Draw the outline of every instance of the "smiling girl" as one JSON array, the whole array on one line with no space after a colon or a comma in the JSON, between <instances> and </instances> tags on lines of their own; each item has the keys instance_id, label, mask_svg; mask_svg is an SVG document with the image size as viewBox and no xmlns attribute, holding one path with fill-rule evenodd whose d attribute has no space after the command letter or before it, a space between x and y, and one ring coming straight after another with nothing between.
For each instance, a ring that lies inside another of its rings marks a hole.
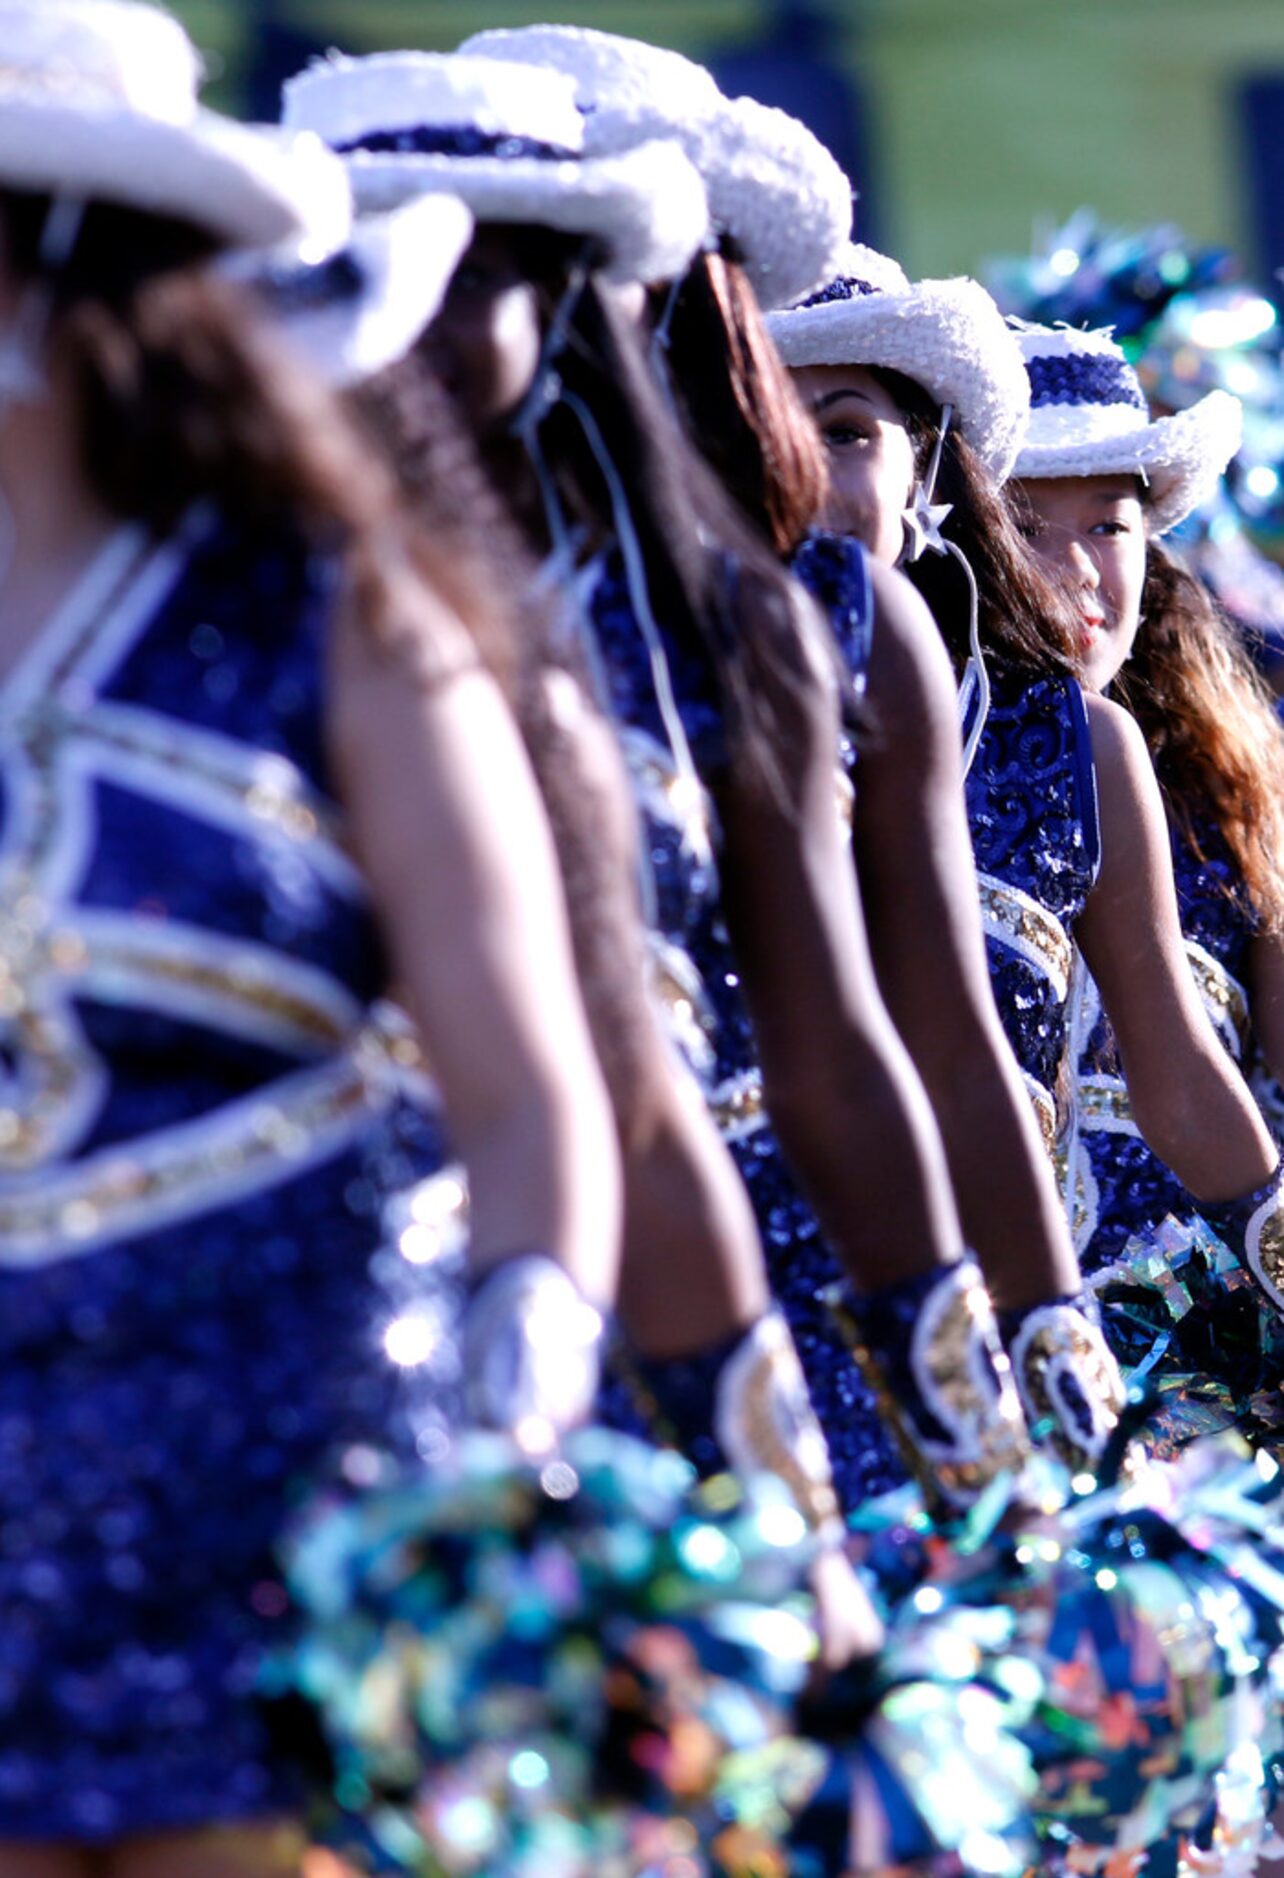
<instances>
[{"instance_id":1,"label":"smiling girl","mask_svg":"<svg viewBox=\"0 0 1284 1878\"><path fill-rule=\"evenodd\" d=\"M1138 384L1120 349L1104 334L1032 327L1019 333L1035 400L1031 426L1014 474L1026 534L1041 562L1066 581L1077 603L1084 684L1124 705L1142 729L1163 792L1186 953L1214 1025L1232 1060L1241 1062L1250 1029L1273 1072L1284 1066L1284 817L1284 732L1239 642L1202 587L1164 548L1160 538L1211 492L1239 442L1239 409L1226 394L1215 392L1184 413L1150 422ZM1080 1031L1088 1042L1079 1064L1081 1251L1089 1270L1110 1264L1134 1234L1150 1236L1168 1214L1187 1222L1194 1208L1190 1194L1141 1139L1119 1068L1117 1046L1090 984Z\"/></svg>"},{"instance_id":2,"label":"smiling girl","mask_svg":"<svg viewBox=\"0 0 1284 1878\"><path fill-rule=\"evenodd\" d=\"M1098 601L1069 608L1021 542L973 438L986 435L986 411L967 408L980 373L947 342L951 314L940 283L911 284L887 257L853 246L841 277L800 307L772 317L772 330L827 443L831 471L830 526L855 534L882 561L911 557L911 576L933 610L960 680L960 710L973 757L966 786L993 986L1001 1017L1048 1135L1065 1140L1068 1122L1063 1087L1075 946L1083 953L1113 1021L1137 1119L1146 1138L1220 1218L1269 1297L1279 1296L1261 1255L1279 1197L1271 1142L1240 1076L1219 1044L1183 958L1162 807L1143 740L1127 714L1078 683L1079 661L1106 623ZM924 543L947 552L914 559Z\"/></svg>"}]
</instances>

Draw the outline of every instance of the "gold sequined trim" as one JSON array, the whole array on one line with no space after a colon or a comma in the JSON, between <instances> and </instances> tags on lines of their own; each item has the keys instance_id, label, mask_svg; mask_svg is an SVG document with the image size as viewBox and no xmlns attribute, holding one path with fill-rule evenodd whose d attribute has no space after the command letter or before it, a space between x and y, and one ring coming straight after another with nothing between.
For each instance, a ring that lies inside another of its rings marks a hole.
<instances>
[{"instance_id":1,"label":"gold sequined trim","mask_svg":"<svg viewBox=\"0 0 1284 1878\"><path fill-rule=\"evenodd\" d=\"M700 975L687 953L663 936L651 930L647 935L647 967L651 994L657 1003L667 1032L689 1066L703 1082L711 1075L717 1062L713 1039L717 1027L716 1018Z\"/></svg>"},{"instance_id":2,"label":"gold sequined trim","mask_svg":"<svg viewBox=\"0 0 1284 1878\"><path fill-rule=\"evenodd\" d=\"M1055 1447L1070 1467L1097 1462L1124 1406L1124 1392L1119 1370L1098 1329L1080 1309L1051 1304L1030 1313L1012 1345L1011 1354L1018 1385L1032 1432L1047 1427ZM1087 1435L1076 1423L1085 1407L1092 1427Z\"/></svg>"},{"instance_id":3,"label":"gold sequined trim","mask_svg":"<svg viewBox=\"0 0 1284 1878\"><path fill-rule=\"evenodd\" d=\"M1056 1103L1052 1094L1031 1076L1022 1071L1025 1088L1034 1110L1045 1149L1051 1156L1055 1153L1059 1135Z\"/></svg>"},{"instance_id":4,"label":"gold sequined trim","mask_svg":"<svg viewBox=\"0 0 1284 1878\"><path fill-rule=\"evenodd\" d=\"M139 708L99 703L91 720L68 725L83 741L111 749L130 760L179 777L189 790L193 784L292 840L311 843L319 840L341 848L339 820L332 806L313 791L292 764L256 749L226 744L216 733L194 733L188 726L169 722Z\"/></svg>"},{"instance_id":5,"label":"gold sequined trim","mask_svg":"<svg viewBox=\"0 0 1284 1878\"><path fill-rule=\"evenodd\" d=\"M1001 1472L1019 1470L1028 1452L1024 1424L1007 1361L995 1351L998 1394L990 1395L984 1364L978 1362L979 1348L994 1323L988 1296L980 1282L968 1282L956 1271L927 1298L914 1332L914 1367L920 1376L926 1401L955 1438L954 1453L937 1456L937 1477L947 1493L956 1500L976 1494Z\"/></svg>"},{"instance_id":6,"label":"gold sequined trim","mask_svg":"<svg viewBox=\"0 0 1284 1878\"><path fill-rule=\"evenodd\" d=\"M709 1108L720 1131L728 1140L734 1140L762 1126L767 1119L760 1072L755 1067L723 1081L713 1092L709 1099Z\"/></svg>"},{"instance_id":7,"label":"gold sequined trim","mask_svg":"<svg viewBox=\"0 0 1284 1878\"><path fill-rule=\"evenodd\" d=\"M1246 1250L1249 1263L1272 1295L1278 1307L1284 1304L1284 1195L1275 1192L1250 1220L1246 1236Z\"/></svg>"},{"instance_id":8,"label":"gold sequined trim","mask_svg":"<svg viewBox=\"0 0 1284 1878\"><path fill-rule=\"evenodd\" d=\"M1248 1041L1250 1021L1247 997L1243 988L1216 957L1193 940L1185 939L1185 950L1198 990L1214 1024L1233 1051L1236 1061L1242 1060Z\"/></svg>"},{"instance_id":9,"label":"gold sequined trim","mask_svg":"<svg viewBox=\"0 0 1284 1878\"><path fill-rule=\"evenodd\" d=\"M1017 889L988 875L980 874L978 880L983 926L988 935L1011 947L1046 976L1060 1000L1067 995L1073 956L1073 946L1061 922L1029 896Z\"/></svg>"},{"instance_id":10,"label":"gold sequined trim","mask_svg":"<svg viewBox=\"0 0 1284 1878\"><path fill-rule=\"evenodd\" d=\"M83 975L74 962L63 968L92 984L103 974L137 978L143 985L152 980L153 988L167 985L237 1005L312 1044L332 1046L341 1043L349 1028L334 1011L287 982L273 982L231 951L225 963L161 953L148 948L111 947L96 941L85 951ZM68 938L83 945L72 932Z\"/></svg>"},{"instance_id":11,"label":"gold sequined trim","mask_svg":"<svg viewBox=\"0 0 1284 1878\"><path fill-rule=\"evenodd\" d=\"M719 1386L716 1433L732 1464L741 1474L770 1473L784 1481L813 1531L829 1528L838 1517L839 1508L831 1477L827 1445L811 1405L792 1335L776 1312L763 1317L726 1364Z\"/></svg>"},{"instance_id":12,"label":"gold sequined trim","mask_svg":"<svg viewBox=\"0 0 1284 1878\"><path fill-rule=\"evenodd\" d=\"M1080 1079L1076 1093L1080 1130L1087 1132L1116 1132L1137 1135L1137 1130L1126 1085L1120 1079L1104 1076L1085 1076Z\"/></svg>"},{"instance_id":13,"label":"gold sequined trim","mask_svg":"<svg viewBox=\"0 0 1284 1878\"><path fill-rule=\"evenodd\" d=\"M45 1175L12 1180L0 1198L0 1264L33 1264L94 1249L121 1236L146 1232L214 1206L224 1206L295 1175L346 1147L393 1096L402 1073L387 1040L371 1029L362 1032L343 1052L198 1119L155 1132Z\"/></svg>"},{"instance_id":14,"label":"gold sequined trim","mask_svg":"<svg viewBox=\"0 0 1284 1878\"><path fill-rule=\"evenodd\" d=\"M1029 1453L1025 1423L1008 1360L998 1349L988 1294L967 1269L954 1269L925 1300L913 1334L912 1368L927 1407L949 1433L949 1444L923 1438L904 1405L891 1391L879 1356L870 1347L841 1285L828 1288L823 1297L877 1400L880 1414L893 1434L907 1466L936 1510L949 1514L977 1497L1000 1473L1020 1471ZM996 1339L992 1355L979 1348L992 1336Z\"/></svg>"}]
</instances>

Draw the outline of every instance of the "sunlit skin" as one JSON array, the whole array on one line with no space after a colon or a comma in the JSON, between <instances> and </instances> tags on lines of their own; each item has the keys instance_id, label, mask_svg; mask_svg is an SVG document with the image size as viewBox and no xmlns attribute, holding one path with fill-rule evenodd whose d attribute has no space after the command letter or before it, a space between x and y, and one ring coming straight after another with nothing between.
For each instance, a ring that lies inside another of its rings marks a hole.
<instances>
[{"instance_id":1,"label":"sunlit skin","mask_svg":"<svg viewBox=\"0 0 1284 1878\"><path fill-rule=\"evenodd\" d=\"M1124 474L1023 480L1017 487L1024 511L1022 529L1033 553L1063 586L1067 585L1078 607L1084 683L1093 691L1104 692L1129 658L1139 629L1146 562L1145 515L1134 476Z\"/></svg>"},{"instance_id":2,"label":"sunlit skin","mask_svg":"<svg viewBox=\"0 0 1284 1878\"><path fill-rule=\"evenodd\" d=\"M876 560L891 568L899 562L904 548L903 511L909 506L915 482L914 448L900 408L870 370L856 365L815 365L795 369L791 375L820 432L826 448L831 488L822 519L827 528L857 537Z\"/></svg>"}]
</instances>

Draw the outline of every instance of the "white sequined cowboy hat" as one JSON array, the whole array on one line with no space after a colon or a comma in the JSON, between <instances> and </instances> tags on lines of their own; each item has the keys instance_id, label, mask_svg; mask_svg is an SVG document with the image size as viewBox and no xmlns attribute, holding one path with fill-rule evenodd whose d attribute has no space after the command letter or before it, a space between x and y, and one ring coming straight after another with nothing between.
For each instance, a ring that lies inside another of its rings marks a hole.
<instances>
[{"instance_id":1,"label":"white sequined cowboy hat","mask_svg":"<svg viewBox=\"0 0 1284 1878\"><path fill-rule=\"evenodd\" d=\"M848 178L821 142L796 118L749 98L727 99L706 68L672 50L592 28L552 25L487 30L464 41L461 51L551 68L572 77L585 123L585 149L599 154L626 150L649 138L677 138L701 176L707 191L712 238L725 240L744 267L764 308L786 305L830 277L852 226L852 191Z\"/></svg>"},{"instance_id":2,"label":"white sequined cowboy hat","mask_svg":"<svg viewBox=\"0 0 1284 1878\"><path fill-rule=\"evenodd\" d=\"M1242 406L1236 397L1218 388L1182 412L1150 421L1148 404L1134 369L1108 331L1086 331L1011 322L1030 379L1031 405L1027 431L1012 475L1028 480L1121 473L1137 475L1147 487L1146 512L1153 533L1167 532L1210 497L1242 440Z\"/></svg>"},{"instance_id":3,"label":"white sequined cowboy hat","mask_svg":"<svg viewBox=\"0 0 1284 1878\"><path fill-rule=\"evenodd\" d=\"M346 244L318 260L294 243L265 252L237 252L220 265L222 274L249 285L295 350L328 384L341 389L363 382L403 358L435 317L455 270L470 241L474 224L471 212L459 198L444 193L419 196L393 210L358 219Z\"/></svg>"},{"instance_id":4,"label":"white sequined cowboy hat","mask_svg":"<svg viewBox=\"0 0 1284 1878\"><path fill-rule=\"evenodd\" d=\"M230 246L278 242L324 226L331 240L340 239L349 211L330 156L317 139L287 138L236 123L198 105L199 59L183 28L169 14L140 0L0 0L0 184L19 190L106 201L189 221Z\"/></svg>"},{"instance_id":5,"label":"white sequined cowboy hat","mask_svg":"<svg viewBox=\"0 0 1284 1878\"><path fill-rule=\"evenodd\" d=\"M286 83L283 120L289 128L314 130L345 158L359 209L386 209L423 192L449 191L464 199L478 222L524 222L596 239L602 249L602 271L615 280L648 282L667 279L683 271L704 237L708 210L699 177L675 141L651 141L615 155L588 156L572 81L554 72L456 54L396 52L353 59L334 57L319 61Z\"/></svg>"},{"instance_id":6,"label":"white sequined cowboy hat","mask_svg":"<svg viewBox=\"0 0 1284 1878\"><path fill-rule=\"evenodd\" d=\"M1027 417L1030 393L1020 350L992 298L978 282L965 278L911 282L896 262L866 246L848 244L836 275L825 287L796 306L770 315L767 326L786 363L792 367L847 364L895 370L919 385L939 404L952 405L956 424L995 481L1002 483L1011 472Z\"/></svg>"}]
</instances>

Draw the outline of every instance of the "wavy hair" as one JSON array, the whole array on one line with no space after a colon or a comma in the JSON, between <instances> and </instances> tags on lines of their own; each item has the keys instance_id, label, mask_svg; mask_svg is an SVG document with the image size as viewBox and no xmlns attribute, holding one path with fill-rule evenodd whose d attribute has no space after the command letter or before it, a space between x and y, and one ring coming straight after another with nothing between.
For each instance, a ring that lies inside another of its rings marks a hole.
<instances>
[{"instance_id":1,"label":"wavy hair","mask_svg":"<svg viewBox=\"0 0 1284 1878\"><path fill-rule=\"evenodd\" d=\"M1201 583L1156 540L1148 542L1140 626L1129 661L1111 685L1111 694L1133 714L1145 736L1171 819L1196 855L1207 860L1199 835L1199 815L1211 814L1233 855L1256 913L1270 933L1284 932L1284 732L1267 689L1235 631Z\"/></svg>"}]
</instances>

